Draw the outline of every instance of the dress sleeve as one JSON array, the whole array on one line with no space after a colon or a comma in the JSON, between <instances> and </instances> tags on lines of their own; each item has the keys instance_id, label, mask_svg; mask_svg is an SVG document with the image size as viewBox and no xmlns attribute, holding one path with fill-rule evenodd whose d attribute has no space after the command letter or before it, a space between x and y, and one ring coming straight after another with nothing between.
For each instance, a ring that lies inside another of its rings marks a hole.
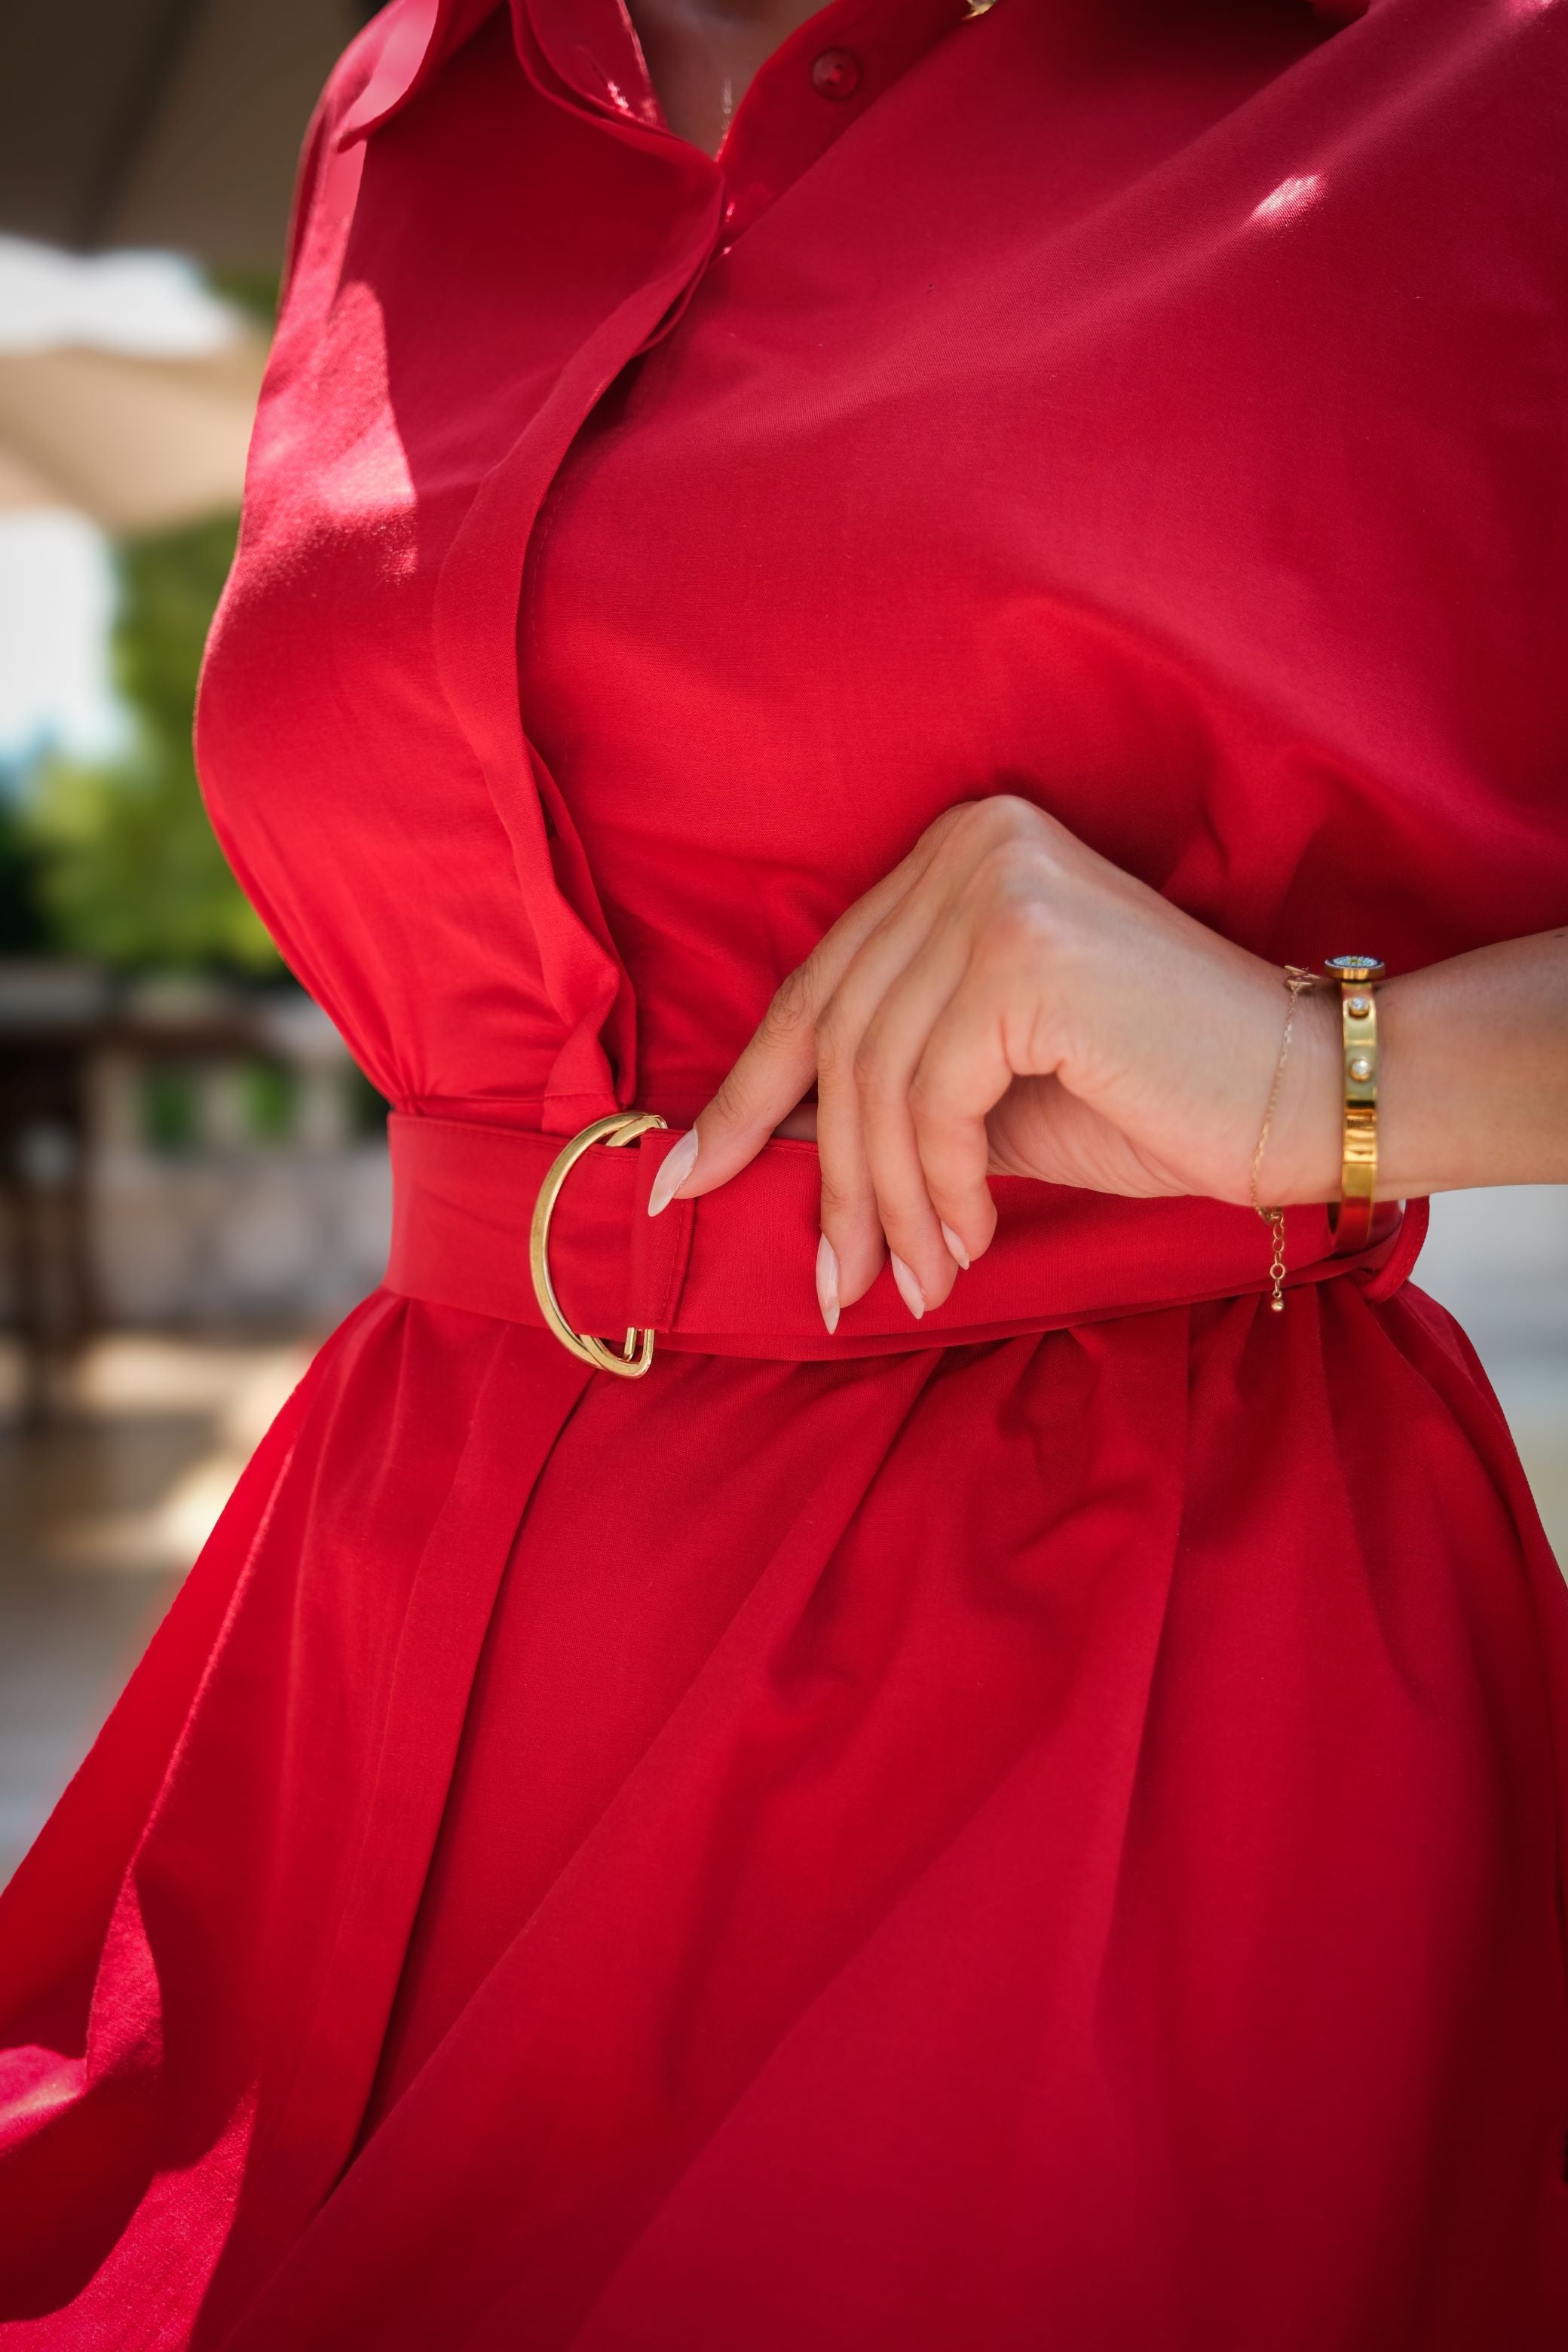
<instances>
[{"instance_id":1,"label":"dress sleeve","mask_svg":"<svg viewBox=\"0 0 1568 2352\"><path fill-rule=\"evenodd\" d=\"M334 75L317 101L307 126L296 173L286 240L279 298L279 313L287 299L309 219L323 153L337 112L333 89Z\"/></svg>"}]
</instances>

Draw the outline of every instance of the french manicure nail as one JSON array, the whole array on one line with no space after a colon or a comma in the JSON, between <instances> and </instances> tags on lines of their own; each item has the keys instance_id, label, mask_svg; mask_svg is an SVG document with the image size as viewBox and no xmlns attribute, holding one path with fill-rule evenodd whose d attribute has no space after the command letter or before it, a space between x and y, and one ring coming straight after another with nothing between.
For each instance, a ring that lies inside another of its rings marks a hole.
<instances>
[{"instance_id":1,"label":"french manicure nail","mask_svg":"<svg viewBox=\"0 0 1568 2352\"><path fill-rule=\"evenodd\" d=\"M819 1237L816 1271L816 1281L818 1302L829 1336L836 1332L840 1315L839 1268L837 1255L826 1234Z\"/></svg>"},{"instance_id":2,"label":"french manicure nail","mask_svg":"<svg viewBox=\"0 0 1568 2352\"><path fill-rule=\"evenodd\" d=\"M651 1188L647 1204L647 1214L657 1216L668 1206L680 1186L690 1174L698 1156L699 1139L695 1130L690 1130L676 1143L659 1167Z\"/></svg>"},{"instance_id":3,"label":"french manicure nail","mask_svg":"<svg viewBox=\"0 0 1568 2352\"><path fill-rule=\"evenodd\" d=\"M940 1221L942 1233L949 1251L962 1270L968 1270L971 1263L970 1255L960 1235L943 1221Z\"/></svg>"},{"instance_id":4,"label":"french manicure nail","mask_svg":"<svg viewBox=\"0 0 1568 2352\"><path fill-rule=\"evenodd\" d=\"M889 1252L889 1260L894 1280L903 1300L912 1316L918 1319L925 1313L925 1298L913 1270L894 1253Z\"/></svg>"}]
</instances>

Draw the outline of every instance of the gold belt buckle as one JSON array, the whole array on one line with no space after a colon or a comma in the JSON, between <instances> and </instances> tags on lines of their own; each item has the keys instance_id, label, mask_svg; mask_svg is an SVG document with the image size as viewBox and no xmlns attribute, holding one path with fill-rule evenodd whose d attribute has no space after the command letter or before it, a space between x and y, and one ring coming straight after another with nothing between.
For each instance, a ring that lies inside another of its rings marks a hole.
<instances>
[{"instance_id":1,"label":"gold belt buckle","mask_svg":"<svg viewBox=\"0 0 1568 2352\"><path fill-rule=\"evenodd\" d=\"M568 1350L597 1369L628 1380L644 1377L652 1364L654 1330L628 1328L623 1352L617 1356L605 1340L575 1331L563 1314L553 1286L547 1248L552 1213L568 1175L585 1151L600 1141L617 1149L649 1130L667 1128L667 1121L656 1113L622 1112L605 1117L587 1126L566 1144L548 1171L541 1185L531 1224L530 1267L535 1295L548 1328Z\"/></svg>"}]
</instances>

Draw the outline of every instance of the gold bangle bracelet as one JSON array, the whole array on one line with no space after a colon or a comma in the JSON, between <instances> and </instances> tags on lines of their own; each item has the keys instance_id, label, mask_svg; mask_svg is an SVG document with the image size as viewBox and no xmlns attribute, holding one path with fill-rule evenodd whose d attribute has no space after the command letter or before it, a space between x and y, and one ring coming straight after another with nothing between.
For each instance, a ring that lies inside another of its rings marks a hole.
<instances>
[{"instance_id":1,"label":"gold bangle bracelet","mask_svg":"<svg viewBox=\"0 0 1568 2352\"><path fill-rule=\"evenodd\" d=\"M1342 1129L1341 1198L1330 1213L1336 1255L1350 1255L1365 1247L1370 1239L1378 1176L1378 1119L1379 1039L1376 984L1386 973L1383 961L1370 956L1340 955L1325 960L1325 973L1341 990L1342 1059Z\"/></svg>"}]
</instances>

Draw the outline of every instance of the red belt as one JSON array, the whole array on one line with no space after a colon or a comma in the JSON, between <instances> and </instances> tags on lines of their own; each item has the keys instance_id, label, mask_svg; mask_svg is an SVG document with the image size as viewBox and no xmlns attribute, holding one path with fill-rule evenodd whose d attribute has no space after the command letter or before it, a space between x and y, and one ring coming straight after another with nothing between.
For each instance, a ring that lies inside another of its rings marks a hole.
<instances>
[{"instance_id":1,"label":"red belt","mask_svg":"<svg viewBox=\"0 0 1568 2352\"><path fill-rule=\"evenodd\" d=\"M820 1182L815 1144L775 1139L740 1174L712 1194L647 1215L651 1181L678 1133L658 1129L622 1148L589 1147L566 1179L552 1216L548 1257L561 1309L576 1332L607 1337L617 1349L629 1329L657 1333L661 1347L789 1360L868 1355L988 1340L1267 1288L1268 1235L1252 1211L1198 1198L1132 1200L1003 1176L992 1180L999 1220L992 1247L959 1279L946 1303L913 1322L886 1271L827 1337L814 1291ZM546 1328L530 1265L530 1228L541 1186L563 1148L559 1137L397 1113L388 1121L394 1181L393 1239L385 1285L401 1295ZM1426 1230L1426 1202L1381 1209L1366 1251L1336 1258L1325 1210L1316 1204L1286 1211L1286 1255L1291 1286L1359 1275L1372 1296L1387 1297L1409 1273Z\"/></svg>"}]
</instances>

